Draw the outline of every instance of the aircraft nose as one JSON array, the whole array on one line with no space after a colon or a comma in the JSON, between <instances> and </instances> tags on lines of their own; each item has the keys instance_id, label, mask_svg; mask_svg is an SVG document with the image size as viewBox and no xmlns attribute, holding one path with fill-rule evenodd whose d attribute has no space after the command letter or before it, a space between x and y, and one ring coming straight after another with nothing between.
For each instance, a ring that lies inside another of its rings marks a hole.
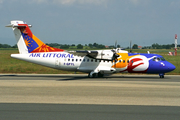
<instances>
[{"instance_id":1,"label":"aircraft nose","mask_svg":"<svg viewBox=\"0 0 180 120\"><path fill-rule=\"evenodd\" d=\"M171 63L167 63L166 66L168 72L172 71L177 68L172 64Z\"/></svg>"},{"instance_id":2,"label":"aircraft nose","mask_svg":"<svg viewBox=\"0 0 180 120\"><path fill-rule=\"evenodd\" d=\"M171 71L175 70L177 68L172 64L171 64L168 69Z\"/></svg>"}]
</instances>

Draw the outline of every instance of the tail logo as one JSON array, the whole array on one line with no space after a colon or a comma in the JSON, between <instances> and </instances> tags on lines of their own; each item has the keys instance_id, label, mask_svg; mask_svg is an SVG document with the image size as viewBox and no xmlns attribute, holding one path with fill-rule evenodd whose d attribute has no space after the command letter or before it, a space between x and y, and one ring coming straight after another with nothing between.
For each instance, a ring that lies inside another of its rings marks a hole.
<instances>
[{"instance_id":1,"label":"tail logo","mask_svg":"<svg viewBox=\"0 0 180 120\"><path fill-rule=\"evenodd\" d=\"M28 49L29 54L30 53L41 52L60 52L64 51L64 50L56 48L51 47L45 44L39 39L35 36L33 35L30 29L27 24L20 24L18 25L23 26L18 28L19 29L20 29L22 35L25 43Z\"/></svg>"},{"instance_id":2,"label":"tail logo","mask_svg":"<svg viewBox=\"0 0 180 120\"><path fill-rule=\"evenodd\" d=\"M27 35L26 35L23 33L22 33L24 40L30 54L33 50L34 50L40 46L32 39L32 38Z\"/></svg>"}]
</instances>

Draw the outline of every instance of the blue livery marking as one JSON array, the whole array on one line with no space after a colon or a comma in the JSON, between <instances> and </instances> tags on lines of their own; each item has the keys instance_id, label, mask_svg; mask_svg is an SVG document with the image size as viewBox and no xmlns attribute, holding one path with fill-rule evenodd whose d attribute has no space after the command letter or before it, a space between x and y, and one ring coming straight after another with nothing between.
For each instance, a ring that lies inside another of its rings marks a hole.
<instances>
[{"instance_id":1,"label":"blue livery marking","mask_svg":"<svg viewBox=\"0 0 180 120\"><path fill-rule=\"evenodd\" d=\"M24 39L26 45L28 49L29 54L31 52L38 47L40 46L32 39L32 38L27 35L26 36L23 32L22 35Z\"/></svg>"},{"instance_id":2,"label":"blue livery marking","mask_svg":"<svg viewBox=\"0 0 180 120\"><path fill-rule=\"evenodd\" d=\"M37 57L50 58L74 58L73 54L59 53L32 53L28 56L31 57Z\"/></svg>"}]
</instances>

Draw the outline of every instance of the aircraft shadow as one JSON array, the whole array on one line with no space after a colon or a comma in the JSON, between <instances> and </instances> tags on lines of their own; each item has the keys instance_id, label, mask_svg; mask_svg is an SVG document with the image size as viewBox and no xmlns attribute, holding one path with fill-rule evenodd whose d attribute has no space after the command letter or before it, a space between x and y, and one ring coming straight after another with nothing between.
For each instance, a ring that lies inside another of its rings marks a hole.
<instances>
[{"instance_id":1,"label":"aircraft shadow","mask_svg":"<svg viewBox=\"0 0 180 120\"><path fill-rule=\"evenodd\" d=\"M146 76L142 75L144 76L138 75L114 75L116 76L112 75L108 76L105 75L104 77L100 78L90 78L85 74L81 74L77 75L79 74L72 75L74 74L69 75L65 75L61 74L62 75L56 75L54 76L50 74L51 75L46 75L42 74L42 75L39 74L35 75L37 74L33 74L17 75L19 74L15 75L2 75L4 74L0 75L0 80L2 80L1 77L5 78L8 77L12 77L11 81L12 80L18 80L19 77L22 81L24 77L25 79L23 80L27 79L25 80L47 80L64 81L71 81L76 80L99 81L146 81L163 82L174 82L172 81L180 82L180 81L173 79L172 76L165 76L165 78L159 78L158 74L157 76L151 75L153 76L149 75ZM7 78L6 80L8 80Z\"/></svg>"},{"instance_id":2,"label":"aircraft shadow","mask_svg":"<svg viewBox=\"0 0 180 120\"><path fill-rule=\"evenodd\" d=\"M165 82L165 81L169 82L167 81L172 82L169 77L167 78L160 79L157 75L157 77L149 77L151 76L143 77L135 77L121 76L118 77L118 76L113 77L115 76L111 76L100 78L94 78L84 77L80 77L74 76L76 77L69 77L57 80L58 81L65 81L76 80L80 80L95 81L148 81L161 82Z\"/></svg>"}]
</instances>

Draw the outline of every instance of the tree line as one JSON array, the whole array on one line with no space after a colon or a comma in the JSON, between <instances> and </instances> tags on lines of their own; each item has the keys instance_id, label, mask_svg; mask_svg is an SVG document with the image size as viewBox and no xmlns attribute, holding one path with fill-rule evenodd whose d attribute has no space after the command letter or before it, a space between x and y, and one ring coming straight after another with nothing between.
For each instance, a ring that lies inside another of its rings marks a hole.
<instances>
[{"instance_id":1,"label":"tree line","mask_svg":"<svg viewBox=\"0 0 180 120\"><path fill-rule=\"evenodd\" d=\"M84 45L80 44L74 45L76 44L70 44L72 45L65 44L51 43L45 43L49 46L63 49L77 49L90 48L104 49L106 48L105 45L95 43L91 44L86 44Z\"/></svg>"},{"instance_id":2,"label":"tree line","mask_svg":"<svg viewBox=\"0 0 180 120\"><path fill-rule=\"evenodd\" d=\"M17 45L12 46L7 44L0 44L0 48L17 48Z\"/></svg>"},{"instance_id":3,"label":"tree line","mask_svg":"<svg viewBox=\"0 0 180 120\"><path fill-rule=\"evenodd\" d=\"M118 48L122 47L119 45L115 46L115 45L106 46L102 44L95 43L91 44L91 43L83 45L81 44L76 44L78 45L72 44L70 45L66 44L50 43L45 43L49 46L57 48L66 49L90 49L88 48L93 49L93 48L96 49L107 49L105 48L109 49ZM170 49L174 48L175 45L173 44L161 45L157 43L155 43L150 46L144 46L140 49ZM17 48L17 45L13 45L13 46L6 44L1 44L0 42L0 48ZM139 49L137 44L134 44L132 47L132 49ZM128 49L131 47L127 47L124 49ZM180 47L180 45L177 46Z\"/></svg>"},{"instance_id":4,"label":"tree line","mask_svg":"<svg viewBox=\"0 0 180 120\"><path fill-rule=\"evenodd\" d=\"M159 45L161 44L155 43L150 46L143 46L142 49L171 49L175 47L175 44ZM132 49L138 49L138 45L136 44L135 43L132 47ZM177 47L180 47L180 45L177 45Z\"/></svg>"}]
</instances>

